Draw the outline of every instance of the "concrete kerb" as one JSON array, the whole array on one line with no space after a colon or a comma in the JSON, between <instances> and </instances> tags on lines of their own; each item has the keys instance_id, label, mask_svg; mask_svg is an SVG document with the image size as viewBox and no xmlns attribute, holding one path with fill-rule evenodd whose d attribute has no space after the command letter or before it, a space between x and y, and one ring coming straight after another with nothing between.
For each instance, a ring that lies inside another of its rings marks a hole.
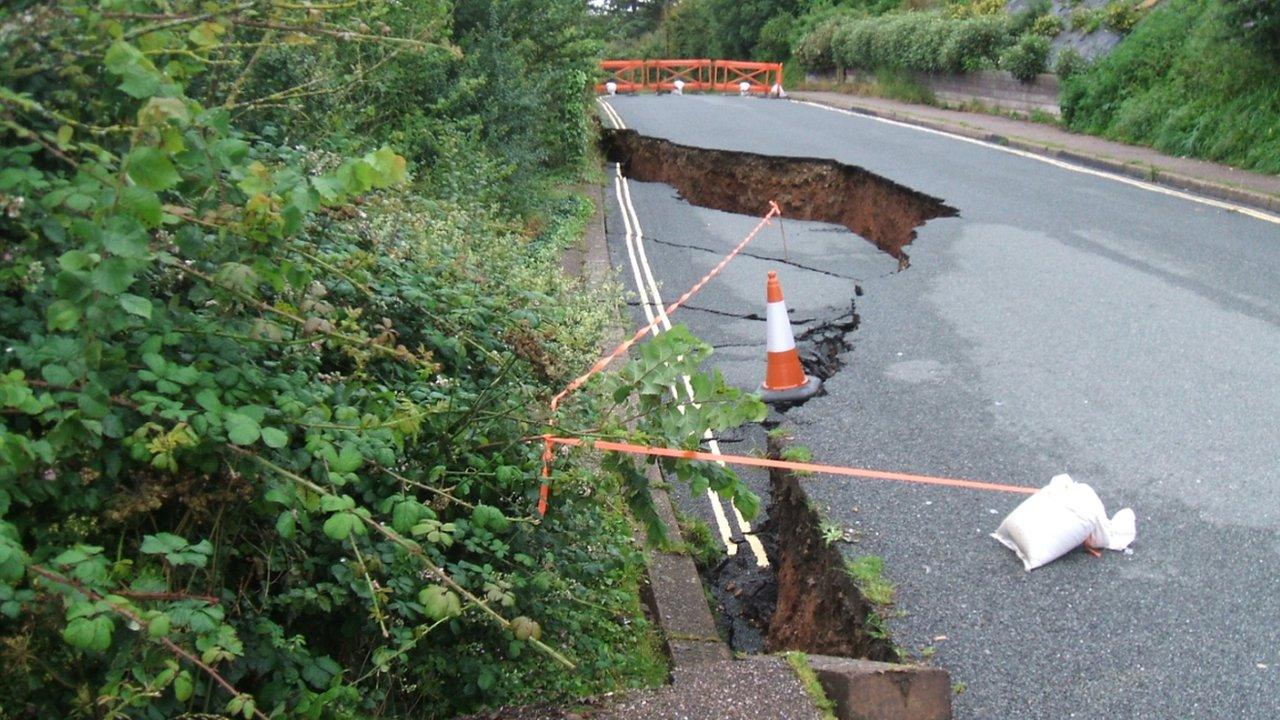
<instances>
[{"instance_id":1,"label":"concrete kerb","mask_svg":"<svg viewBox=\"0 0 1280 720\"><path fill-rule=\"evenodd\" d=\"M929 667L907 666L864 660L816 655L809 655L807 659L828 698L834 702L836 715L843 720L946 720L952 717L950 676L944 670Z\"/></svg>"},{"instance_id":2,"label":"concrete kerb","mask_svg":"<svg viewBox=\"0 0 1280 720\"><path fill-rule=\"evenodd\" d=\"M689 555L656 548L648 553L648 584L645 600L662 633L674 671L704 664L729 660L733 657L727 645L720 639L694 561ZM596 210L589 223L580 267L587 282L596 286L607 282L613 273L605 238L603 194L600 190L595 197ZM671 541L679 543L682 539L671 500L662 485L656 466L648 465L647 470L655 506ZM611 349L624 337L625 329L619 325L611 330L603 345Z\"/></svg>"},{"instance_id":3,"label":"concrete kerb","mask_svg":"<svg viewBox=\"0 0 1280 720\"><path fill-rule=\"evenodd\" d=\"M839 636L855 639L841 650L876 656L874 645L883 641L866 641L867 629L861 619L872 607L843 571L844 557L817 534L821 518L809 499L798 474L776 469L770 471L773 488L772 516L782 525L779 532L793 536L789 556L784 548L775 562L780 577L799 563L808 564L812 574L807 588L800 595L780 593L774 623L785 623L784 640L788 647L808 653L808 660L828 698L836 703L836 716L842 720L945 720L952 715L952 690L949 672L942 668L823 655L830 648L844 644L828 630L817 628L814 619L821 617L842 617L856 620L856 624L842 623L835 628ZM780 457L786 441L770 436L769 457ZM837 590L830 587L833 575L839 578Z\"/></svg>"},{"instance_id":4,"label":"concrete kerb","mask_svg":"<svg viewBox=\"0 0 1280 720\"><path fill-rule=\"evenodd\" d=\"M958 124L940 122L903 113L881 111L857 105L855 96L851 96L848 104L837 105L814 98L796 96L792 99L822 104L862 115L896 121L958 136L1000 145L1155 184L1174 189L1198 194L1209 198L1231 202L1267 211L1280 211L1280 197L1179 174L1150 165L1125 162L1101 156L1088 155L1058 147L1011 136L992 133Z\"/></svg>"}]
</instances>

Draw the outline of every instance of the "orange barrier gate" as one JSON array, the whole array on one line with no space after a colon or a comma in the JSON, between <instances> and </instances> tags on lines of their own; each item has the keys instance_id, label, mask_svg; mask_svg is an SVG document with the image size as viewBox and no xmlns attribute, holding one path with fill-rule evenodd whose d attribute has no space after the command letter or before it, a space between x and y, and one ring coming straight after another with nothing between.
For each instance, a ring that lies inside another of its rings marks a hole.
<instances>
[{"instance_id":1,"label":"orange barrier gate","mask_svg":"<svg viewBox=\"0 0 1280 720\"><path fill-rule=\"evenodd\" d=\"M782 74L782 63L766 63L731 61L715 61L713 77L713 89L726 92L739 92L742 82L748 83L748 92L762 92L767 94L775 84L781 84Z\"/></svg>"},{"instance_id":2,"label":"orange barrier gate","mask_svg":"<svg viewBox=\"0 0 1280 720\"><path fill-rule=\"evenodd\" d=\"M768 94L775 85L781 85L783 66L779 63L700 59L673 59L645 60L602 60L600 66L607 80L596 85L596 94L606 94L608 81L616 84L615 92L632 93L644 91L667 92L674 90L677 79L684 83L683 91L694 92L708 90L737 93L741 91L741 83L747 82L747 92L755 94Z\"/></svg>"},{"instance_id":3,"label":"orange barrier gate","mask_svg":"<svg viewBox=\"0 0 1280 720\"><path fill-rule=\"evenodd\" d=\"M641 60L603 60L600 64L602 70L610 76L610 80L617 84L617 92L636 92L646 86L647 74L646 62ZM600 83L597 87L597 94L602 94L604 90L604 85Z\"/></svg>"},{"instance_id":4,"label":"orange barrier gate","mask_svg":"<svg viewBox=\"0 0 1280 720\"><path fill-rule=\"evenodd\" d=\"M710 89L712 80L712 72L714 61L707 59L698 59L694 60L652 60L647 63L650 70L648 85L656 91L671 91L675 89L675 81L680 80L685 84L682 90L693 92Z\"/></svg>"}]
</instances>

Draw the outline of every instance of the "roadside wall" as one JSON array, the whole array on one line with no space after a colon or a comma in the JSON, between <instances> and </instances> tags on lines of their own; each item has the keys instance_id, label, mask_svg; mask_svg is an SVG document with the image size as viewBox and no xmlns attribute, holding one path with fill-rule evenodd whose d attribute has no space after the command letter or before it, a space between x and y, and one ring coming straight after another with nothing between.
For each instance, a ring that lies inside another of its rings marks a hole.
<instances>
[{"instance_id":1,"label":"roadside wall","mask_svg":"<svg viewBox=\"0 0 1280 720\"><path fill-rule=\"evenodd\" d=\"M914 80L930 90L941 103L948 105L960 105L971 102L977 102L990 107L1025 113L1040 111L1056 116L1060 115L1058 78L1051 74L1040 74L1033 83L1023 83L1004 71L989 70L963 74L937 74L914 72L909 74ZM832 84L836 86L868 78L866 74L838 69L832 74L806 76L807 82Z\"/></svg>"}]
</instances>

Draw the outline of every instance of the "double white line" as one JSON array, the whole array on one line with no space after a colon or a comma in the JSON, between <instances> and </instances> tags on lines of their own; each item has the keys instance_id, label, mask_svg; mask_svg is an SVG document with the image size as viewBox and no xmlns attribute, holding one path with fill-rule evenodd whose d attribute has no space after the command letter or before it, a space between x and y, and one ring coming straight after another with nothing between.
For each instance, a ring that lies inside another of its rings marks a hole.
<instances>
[{"instance_id":1,"label":"double white line","mask_svg":"<svg viewBox=\"0 0 1280 720\"><path fill-rule=\"evenodd\" d=\"M652 326L653 335L671 329L672 325L665 311L665 307L648 261L640 222L631 199L628 180L622 175L620 164L615 164L614 190L622 214L629 262L644 314ZM736 555L738 548L732 537L732 531L720 497L709 488L706 492L727 555ZM750 524L730 500L728 505L759 567L767 567L769 562L759 538L754 535ZM625 129L625 124L610 104L598 98L597 100L615 128ZM721 454L718 442L709 429L703 433L710 452L715 455ZM682 375L683 390L688 402L692 403L695 397L688 375ZM680 392L672 385L671 391L682 414L684 409Z\"/></svg>"}]
</instances>

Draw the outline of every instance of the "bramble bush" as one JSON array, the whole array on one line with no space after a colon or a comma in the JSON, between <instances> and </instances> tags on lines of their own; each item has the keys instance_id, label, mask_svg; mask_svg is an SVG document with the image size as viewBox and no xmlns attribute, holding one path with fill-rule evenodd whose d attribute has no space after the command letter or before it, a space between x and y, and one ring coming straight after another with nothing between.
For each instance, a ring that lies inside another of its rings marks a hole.
<instances>
[{"instance_id":1,"label":"bramble bush","mask_svg":"<svg viewBox=\"0 0 1280 720\"><path fill-rule=\"evenodd\" d=\"M628 517L655 520L637 461L580 449L557 458L552 513L536 515L542 433L549 431L695 447L703 432L760 417L761 405L697 369L710 349L678 330L649 341L623 367L588 384L551 419L547 400L595 356L607 302L559 275L559 256L586 224L590 203L554 189L554 178L573 178L584 158L587 88L598 45L581 34L583 8L577 2L529 3L289 3L112 0L24 4L0 10L0 253L0 659L0 715L7 717L440 717L501 702L557 698L660 679L663 670L637 617L635 587L640 566ZM678 460L665 469L696 486L722 490L749 515L757 501L730 472ZM659 398L680 373L692 374L697 402L680 412Z\"/></svg>"}]
</instances>

